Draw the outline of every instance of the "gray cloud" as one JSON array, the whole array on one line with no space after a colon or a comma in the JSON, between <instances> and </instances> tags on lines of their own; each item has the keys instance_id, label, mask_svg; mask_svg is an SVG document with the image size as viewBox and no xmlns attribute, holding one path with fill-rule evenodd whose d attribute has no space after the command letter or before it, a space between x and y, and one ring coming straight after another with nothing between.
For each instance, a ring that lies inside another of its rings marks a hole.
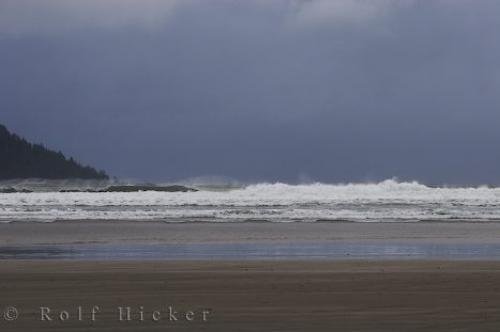
<instances>
[{"instance_id":1,"label":"gray cloud","mask_svg":"<svg viewBox=\"0 0 500 332\"><path fill-rule=\"evenodd\" d=\"M500 135L497 129L500 119L500 44L498 40L500 4L495 1L438 0L430 1L353 0L201 1L43 1L1 1L0 16L0 70L4 76L0 83L0 120L29 138L68 152L119 176L155 179L170 179L210 174L227 175L242 179L294 181L304 177L325 181L373 180L395 176L431 182L468 183L500 183L498 172Z\"/></svg>"},{"instance_id":2,"label":"gray cloud","mask_svg":"<svg viewBox=\"0 0 500 332\"><path fill-rule=\"evenodd\" d=\"M0 4L0 33L13 35L49 33L54 34L60 34L77 29L102 28L116 28L128 26L136 26L153 28L162 24L171 14L180 2L179 0L89 0L82 1L73 0L3 0Z\"/></svg>"},{"instance_id":3,"label":"gray cloud","mask_svg":"<svg viewBox=\"0 0 500 332\"><path fill-rule=\"evenodd\" d=\"M4 0L0 5L0 31L5 34L31 34L48 33L59 34L76 29L103 28L107 29L120 27L133 26L141 28L159 28L177 12L194 7L208 9L209 12L216 11L223 12L229 9L247 8L251 11L272 12L287 20L290 25L304 28L324 24L364 24L392 13L396 10L414 5L417 0L277 0L273 1L261 0L255 0L246 3L236 0L221 0L210 2L199 0L89 0L84 1L62 0Z\"/></svg>"}]
</instances>

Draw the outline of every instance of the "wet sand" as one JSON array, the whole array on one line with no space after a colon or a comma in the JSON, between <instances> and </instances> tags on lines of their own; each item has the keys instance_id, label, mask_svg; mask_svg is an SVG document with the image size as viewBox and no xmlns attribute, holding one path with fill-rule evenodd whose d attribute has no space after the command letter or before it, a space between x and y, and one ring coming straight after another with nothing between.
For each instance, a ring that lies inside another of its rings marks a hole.
<instances>
[{"instance_id":1,"label":"wet sand","mask_svg":"<svg viewBox=\"0 0 500 332\"><path fill-rule=\"evenodd\" d=\"M302 223L298 222L286 223L260 223L256 222L236 223L171 223L147 221L68 221L50 223L28 222L0 223L0 246L13 246L83 244L171 244L216 243L277 243L324 242L407 243L483 243L500 243L500 222L456 222L374 223L332 222Z\"/></svg>"},{"instance_id":2,"label":"wet sand","mask_svg":"<svg viewBox=\"0 0 500 332\"><path fill-rule=\"evenodd\" d=\"M18 261L1 261L0 270L2 312L10 305L18 309L19 315L16 321L0 320L0 330L5 331L217 331L472 331L498 331L500 327L500 262L428 262L424 261L380 262L209 262L85 262L63 261ZM131 321L119 321L119 306L131 308ZM40 306L49 308L51 321L41 321ZM70 318L62 322L57 318L61 310L67 310ZM193 310L193 321L187 321L181 314ZM172 306L177 321L170 321L168 306ZM151 317L156 310L160 311L161 318L155 323ZM91 321L91 308L98 305L95 321ZM78 321L77 306L82 306L82 321ZM140 321L139 306L143 306L145 321ZM202 315L203 311L207 312L205 322Z\"/></svg>"}]
</instances>

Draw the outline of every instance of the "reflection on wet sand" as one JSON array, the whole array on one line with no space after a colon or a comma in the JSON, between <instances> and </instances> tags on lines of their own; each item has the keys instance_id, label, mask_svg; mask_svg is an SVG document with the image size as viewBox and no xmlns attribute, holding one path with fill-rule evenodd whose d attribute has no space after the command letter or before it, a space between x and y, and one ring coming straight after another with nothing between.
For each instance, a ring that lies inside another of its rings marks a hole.
<instances>
[{"instance_id":1,"label":"reflection on wet sand","mask_svg":"<svg viewBox=\"0 0 500 332\"><path fill-rule=\"evenodd\" d=\"M403 243L392 243L388 244L374 243L333 243L281 243L277 244L263 243L190 244L120 245L88 245L16 246L0 247L0 259L70 259L93 260L235 260L338 260L361 259L365 260L378 259L389 260L393 259L454 260L498 260L500 256L500 244L442 244L420 243L413 244Z\"/></svg>"}]
</instances>

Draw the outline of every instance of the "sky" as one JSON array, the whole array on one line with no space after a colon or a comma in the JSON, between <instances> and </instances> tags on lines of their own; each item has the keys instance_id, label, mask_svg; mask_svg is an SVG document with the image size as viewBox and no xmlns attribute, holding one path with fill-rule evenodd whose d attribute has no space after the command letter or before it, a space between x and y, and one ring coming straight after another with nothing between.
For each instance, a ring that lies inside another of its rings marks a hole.
<instances>
[{"instance_id":1,"label":"sky","mask_svg":"<svg viewBox=\"0 0 500 332\"><path fill-rule=\"evenodd\" d=\"M33 142L39 142L118 177L155 181L166 181L205 176L225 176L243 181L322 182L364 182L395 178L434 184L500 184L500 0L79 0L0 0L0 123Z\"/></svg>"}]
</instances>

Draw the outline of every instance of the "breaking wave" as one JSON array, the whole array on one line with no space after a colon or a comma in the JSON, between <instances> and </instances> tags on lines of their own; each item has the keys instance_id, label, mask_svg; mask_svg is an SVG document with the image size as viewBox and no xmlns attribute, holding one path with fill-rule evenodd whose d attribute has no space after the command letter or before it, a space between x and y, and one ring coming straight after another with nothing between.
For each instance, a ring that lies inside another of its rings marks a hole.
<instances>
[{"instance_id":1,"label":"breaking wave","mask_svg":"<svg viewBox=\"0 0 500 332\"><path fill-rule=\"evenodd\" d=\"M461 188L441 187L431 187L415 182L399 182L395 180L388 180L377 183L353 184L326 184L320 183L297 185L278 183L271 184L267 183L250 185L235 189L213 190L205 187L197 192L180 193L154 192L119 193L92 193L78 192L74 193L44 192L0 194L0 221L7 222L21 220L48 221L63 220L161 220L169 222L203 221L222 222L237 222L253 220L276 222L302 221L306 222L325 221L385 222L392 221L453 220L470 220L479 221L500 220L500 188L478 187Z\"/></svg>"}]
</instances>

